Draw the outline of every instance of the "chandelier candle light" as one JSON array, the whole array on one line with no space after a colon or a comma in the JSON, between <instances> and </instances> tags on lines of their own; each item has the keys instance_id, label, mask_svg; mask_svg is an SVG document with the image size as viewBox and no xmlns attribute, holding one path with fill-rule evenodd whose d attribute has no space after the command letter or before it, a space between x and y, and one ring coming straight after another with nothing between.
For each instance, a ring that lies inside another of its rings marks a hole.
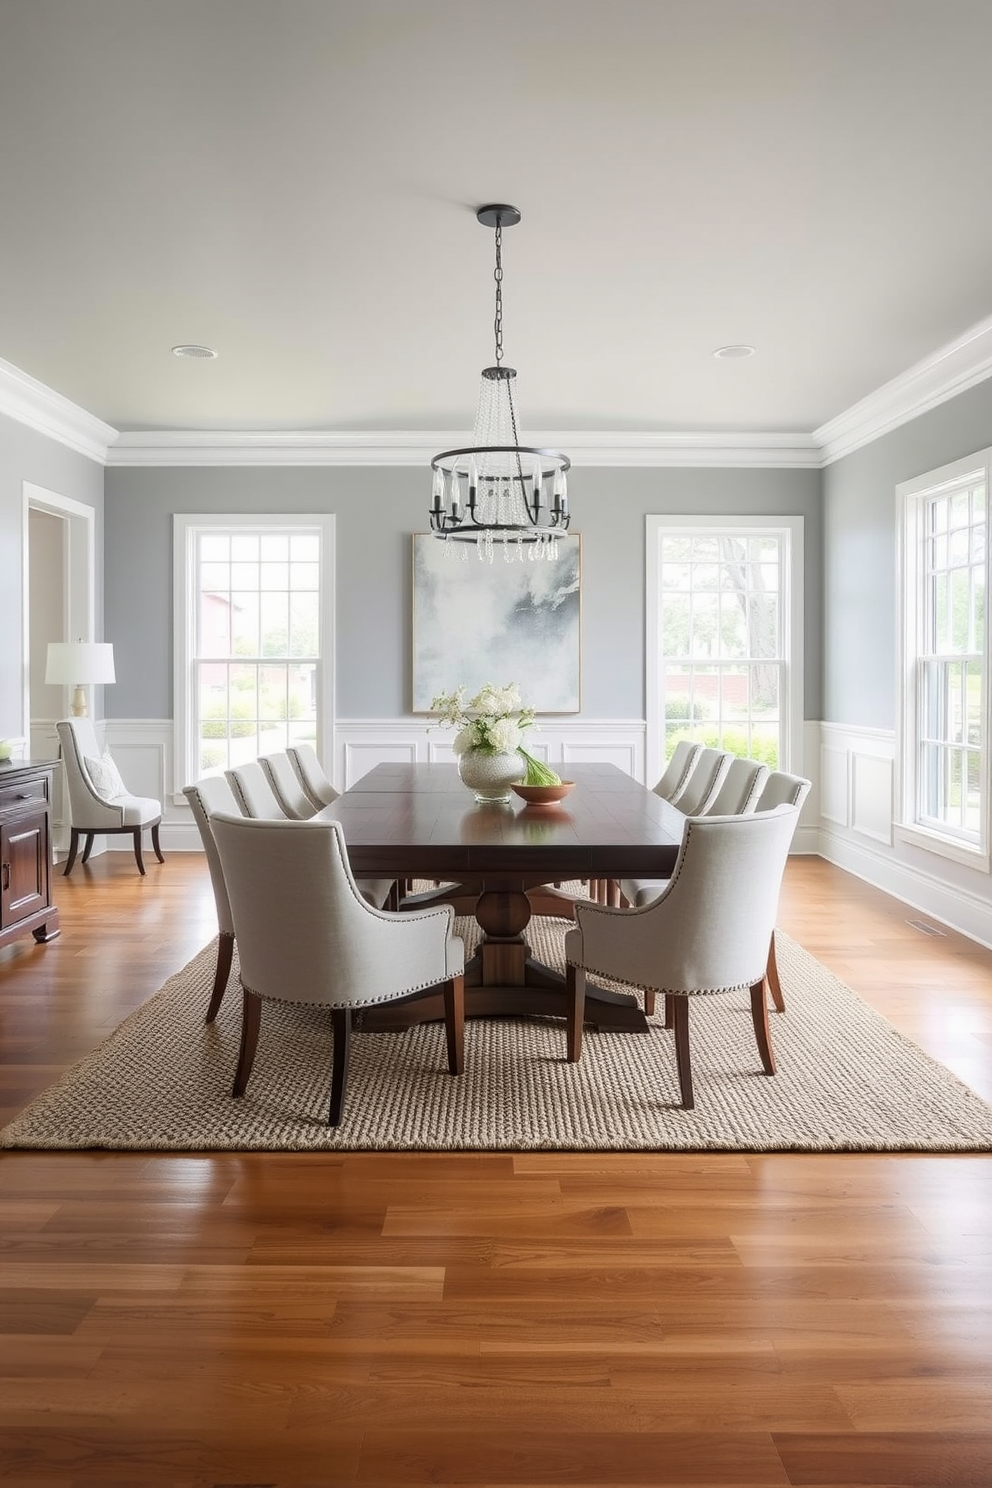
<instances>
[{"instance_id":1,"label":"chandelier candle light","mask_svg":"<svg viewBox=\"0 0 992 1488\"><path fill-rule=\"evenodd\" d=\"M499 547L506 562L558 558L558 539L569 527L567 481L570 459L555 450L520 444L514 389L516 370L503 365L502 290L502 230L521 221L519 209L503 203L480 206L475 215L481 224L495 229L495 364L483 369L473 446L443 452L432 459L433 482L430 520L433 533L448 545L447 552L467 558L469 545L475 545L479 560L492 563Z\"/></svg>"},{"instance_id":2,"label":"chandelier candle light","mask_svg":"<svg viewBox=\"0 0 992 1488\"><path fill-rule=\"evenodd\" d=\"M477 801L486 803L510 801L512 784L544 785L561 784L560 777L544 763L536 759L522 747L524 731L534 723L534 710L524 706L516 683L499 688L487 683L473 697L466 699L464 686L434 698L430 707L441 723L459 729L451 747L457 758L460 778L475 793Z\"/></svg>"}]
</instances>

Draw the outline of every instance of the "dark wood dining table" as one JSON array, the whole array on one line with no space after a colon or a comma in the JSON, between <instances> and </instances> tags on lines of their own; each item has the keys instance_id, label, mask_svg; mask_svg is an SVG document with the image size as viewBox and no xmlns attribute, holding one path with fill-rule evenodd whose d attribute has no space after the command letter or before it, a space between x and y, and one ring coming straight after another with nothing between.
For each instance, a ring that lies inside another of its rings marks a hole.
<instances>
[{"instance_id":1,"label":"dark wood dining table","mask_svg":"<svg viewBox=\"0 0 992 1488\"><path fill-rule=\"evenodd\" d=\"M573 918L572 897L551 887L568 881L668 876L674 866L683 830L683 814L612 764L578 763L568 768L575 787L562 803L549 807L530 807L514 796L512 805L477 804L452 764L379 763L320 814L341 822L355 876L435 881L440 888L403 899L403 908L451 902L457 913L474 915L483 931L479 949L466 965L466 1016L566 1015L564 977L531 956L525 932L534 912ZM644 1031L648 1024L635 996L589 986L585 1020L597 1028L614 1031ZM431 991L365 1010L363 1027L392 1032L443 1016L441 995Z\"/></svg>"}]
</instances>

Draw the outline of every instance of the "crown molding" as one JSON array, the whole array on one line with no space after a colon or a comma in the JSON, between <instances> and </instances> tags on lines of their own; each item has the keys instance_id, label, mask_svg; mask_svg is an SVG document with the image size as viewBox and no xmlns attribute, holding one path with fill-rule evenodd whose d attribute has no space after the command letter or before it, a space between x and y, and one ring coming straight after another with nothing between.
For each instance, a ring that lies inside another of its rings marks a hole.
<instances>
[{"instance_id":1,"label":"crown molding","mask_svg":"<svg viewBox=\"0 0 992 1488\"><path fill-rule=\"evenodd\" d=\"M821 465L827 465L974 386L992 375L992 320L990 316L889 381L837 416L813 431L812 439L821 447Z\"/></svg>"},{"instance_id":2,"label":"crown molding","mask_svg":"<svg viewBox=\"0 0 992 1488\"><path fill-rule=\"evenodd\" d=\"M426 466L438 451L465 446L473 437L466 431L279 432L171 431L122 432L108 452L106 463L111 467L168 466ZM798 433L697 432L645 434L564 431L529 435L536 446L566 449L574 467L746 466L818 468L820 451L810 435Z\"/></svg>"},{"instance_id":3,"label":"crown molding","mask_svg":"<svg viewBox=\"0 0 992 1488\"><path fill-rule=\"evenodd\" d=\"M8 362L0 359L0 412L77 452L102 464L106 463L108 448L119 437L116 430Z\"/></svg>"}]
</instances>

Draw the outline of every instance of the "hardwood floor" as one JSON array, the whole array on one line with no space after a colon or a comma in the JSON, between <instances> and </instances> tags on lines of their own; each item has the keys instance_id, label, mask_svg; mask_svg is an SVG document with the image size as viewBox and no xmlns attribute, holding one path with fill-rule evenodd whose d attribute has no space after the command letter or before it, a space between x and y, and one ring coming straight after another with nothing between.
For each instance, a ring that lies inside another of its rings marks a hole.
<instances>
[{"instance_id":1,"label":"hardwood floor","mask_svg":"<svg viewBox=\"0 0 992 1488\"><path fill-rule=\"evenodd\" d=\"M264 1488L325 1488L332 1484L691 1485L695 1488L988 1488L992 1481L992 1157L721 1155L190 1155L5 1153L1 1165L0 1479L7 1488ZM214 933L213 907L202 858L174 854L139 879L127 854L108 855L56 883L64 933L48 947L22 941L0 952L0 1098L8 1116L102 1038ZM926 919L818 859L791 861L779 923L902 1029L992 1100L992 953L953 934L929 935L907 922Z\"/></svg>"}]
</instances>

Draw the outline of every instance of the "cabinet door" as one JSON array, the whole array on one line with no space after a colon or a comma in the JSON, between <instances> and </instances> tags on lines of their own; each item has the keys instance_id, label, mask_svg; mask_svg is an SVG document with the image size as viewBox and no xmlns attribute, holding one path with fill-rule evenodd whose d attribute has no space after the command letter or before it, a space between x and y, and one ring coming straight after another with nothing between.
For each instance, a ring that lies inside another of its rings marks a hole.
<instances>
[{"instance_id":1,"label":"cabinet door","mask_svg":"<svg viewBox=\"0 0 992 1488\"><path fill-rule=\"evenodd\" d=\"M14 818L0 826L0 928L5 929L32 914L48 906L48 873L49 829L47 812L43 810Z\"/></svg>"}]
</instances>

